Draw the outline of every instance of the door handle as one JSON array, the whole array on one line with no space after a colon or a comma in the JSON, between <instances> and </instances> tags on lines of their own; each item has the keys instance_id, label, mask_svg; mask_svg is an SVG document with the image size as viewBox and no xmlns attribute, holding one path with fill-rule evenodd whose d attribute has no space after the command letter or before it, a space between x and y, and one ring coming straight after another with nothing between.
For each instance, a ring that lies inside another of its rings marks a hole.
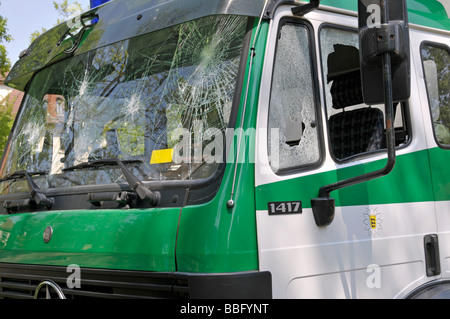
<instances>
[{"instance_id":1,"label":"door handle","mask_svg":"<svg viewBox=\"0 0 450 319\"><path fill-rule=\"evenodd\" d=\"M439 275L441 273L440 264L439 251L438 234L430 234L425 236L424 237L424 246L425 254L426 268L426 272L428 277Z\"/></svg>"}]
</instances>

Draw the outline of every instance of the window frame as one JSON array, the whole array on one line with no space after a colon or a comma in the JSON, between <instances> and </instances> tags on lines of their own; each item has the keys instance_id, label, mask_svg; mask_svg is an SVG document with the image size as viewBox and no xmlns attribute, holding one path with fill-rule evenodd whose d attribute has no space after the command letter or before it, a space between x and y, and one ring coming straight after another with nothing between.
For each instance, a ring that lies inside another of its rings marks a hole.
<instances>
[{"instance_id":1,"label":"window frame","mask_svg":"<svg viewBox=\"0 0 450 319\"><path fill-rule=\"evenodd\" d=\"M290 16L284 16L280 18L277 28L276 35L276 41L273 58L270 83L270 90L269 97L267 102L268 106L267 119L267 128L269 128L269 116L271 109L270 103L273 91L274 77L279 41L279 37L282 27L287 24L291 24L305 28L307 32L309 53L311 72L311 82L313 85L312 92L314 96L314 109L317 133L317 144L319 155L319 157L317 161L313 163L296 165L286 168L282 168L275 172L269 162L270 168L274 174L279 176L290 175L301 172L312 170L321 167L325 160L325 154L323 134L322 112L321 107L320 86L318 77L319 75L316 46L314 27L309 21L304 19ZM268 158L270 158L269 153L269 148L268 143L270 138L268 133L268 137L266 141Z\"/></svg>"},{"instance_id":2,"label":"window frame","mask_svg":"<svg viewBox=\"0 0 450 319\"><path fill-rule=\"evenodd\" d=\"M344 164L355 161L362 160L379 155L386 152L386 148L382 148L357 154L347 157L341 159L336 157L332 149L328 119L328 106L326 96L327 89L326 88L326 74L324 74L322 48L322 32L324 28L331 28L350 32L359 33L357 28L327 22L321 24L318 30L318 46L320 62L320 68L323 80L322 86L323 98L323 106L326 123L325 127L328 140L327 146L331 157L336 164ZM401 102L396 106L402 107L403 124L404 124L409 137L403 145L394 147L396 150L400 150L409 146L413 139L413 133L410 112L410 105L409 100ZM359 42L358 44L358 51L359 49ZM384 121L385 123L385 116Z\"/></svg>"},{"instance_id":3,"label":"window frame","mask_svg":"<svg viewBox=\"0 0 450 319\"><path fill-rule=\"evenodd\" d=\"M450 150L450 144L443 144L438 141L436 134L436 130L434 129L434 125L431 107L430 98L427 81L426 77L425 70L424 62L422 52L424 46L428 46L436 48L441 49L447 52L450 59L450 47L443 43L433 41L425 40L420 43L419 50L421 64L424 82L423 82L427 96L428 111L430 116L431 126L433 134L433 137L438 147L446 150ZM450 131L450 126L449 129Z\"/></svg>"}]
</instances>

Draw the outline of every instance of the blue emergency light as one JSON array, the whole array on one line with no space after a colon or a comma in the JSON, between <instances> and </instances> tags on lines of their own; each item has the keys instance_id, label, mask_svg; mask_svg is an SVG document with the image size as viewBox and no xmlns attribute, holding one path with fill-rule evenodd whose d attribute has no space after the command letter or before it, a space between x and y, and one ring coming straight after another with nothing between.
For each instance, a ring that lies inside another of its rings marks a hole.
<instances>
[{"instance_id":1,"label":"blue emergency light","mask_svg":"<svg viewBox=\"0 0 450 319\"><path fill-rule=\"evenodd\" d=\"M90 0L90 5L91 9L99 6L105 3L111 1L109 0Z\"/></svg>"}]
</instances>

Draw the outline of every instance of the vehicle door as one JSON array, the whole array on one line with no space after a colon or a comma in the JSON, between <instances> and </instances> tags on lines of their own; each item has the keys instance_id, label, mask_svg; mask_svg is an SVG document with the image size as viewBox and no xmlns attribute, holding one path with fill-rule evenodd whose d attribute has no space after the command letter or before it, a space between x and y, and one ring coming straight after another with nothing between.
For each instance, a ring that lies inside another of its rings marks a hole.
<instances>
[{"instance_id":1,"label":"vehicle door","mask_svg":"<svg viewBox=\"0 0 450 319\"><path fill-rule=\"evenodd\" d=\"M442 276L450 277L450 270L447 260L450 255L450 248L447 244L450 239L450 168L448 164L450 160L450 74L449 70L450 60L449 36L448 32L436 30L432 33L428 30L416 30L412 41L413 45L412 54L418 75L417 82L424 121L425 134L427 143L434 196L438 237L434 240L439 249L440 264Z\"/></svg>"},{"instance_id":2,"label":"vehicle door","mask_svg":"<svg viewBox=\"0 0 450 319\"><path fill-rule=\"evenodd\" d=\"M357 16L323 11L310 12L302 18L293 17L289 7L280 7L276 13L270 28L258 113L257 132L256 196L258 241L260 269L271 271L275 298L372 298L401 297L420 284L437 276L426 276L424 246L424 234L436 234L436 229L428 155L421 125L422 117L416 111L417 90L412 89L411 103L397 103L395 119L397 154L397 165L388 176L335 191L330 194L336 201L335 218L329 226L317 227L311 208L311 199L318 197L319 187L344 179L382 168L386 161L384 130L384 107L380 105L366 105L362 102L358 79L359 68Z\"/></svg>"}]
</instances>

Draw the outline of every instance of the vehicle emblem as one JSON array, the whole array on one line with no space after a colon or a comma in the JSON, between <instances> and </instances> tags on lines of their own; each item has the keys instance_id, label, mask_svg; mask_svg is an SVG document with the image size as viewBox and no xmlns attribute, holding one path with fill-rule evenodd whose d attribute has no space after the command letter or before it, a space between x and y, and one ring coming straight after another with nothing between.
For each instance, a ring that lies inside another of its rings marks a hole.
<instances>
[{"instance_id":1,"label":"vehicle emblem","mask_svg":"<svg viewBox=\"0 0 450 319\"><path fill-rule=\"evenodd\" d=\"M51 288L54 292L56 292L58 299L66 299L66 298L61 288L54 282L50 280L45 280L41 282L40 282L35 291L33 299L38 299L38 296L40 291L44 286L45 288L46 294L45 299L52 299L50 292Z\"/></svg>"},{"instance_id":2,"label":"vehicle emblem","mask_svg":"<svg viewBox=\"0 0 450 319\"><path fill-rule=\"evenodd\" d=\"M377 217L376 215L371 215L369 216L370 220L370 225L372 229L376 229L376 225L377 225L376 221Z\"/></svg>"},{"instance_id":3,"label":"vehicle emblem","mask_svg":"<svg viewBox=\"0 0 450 319\"><path fill-rule=\"evenodd\" d=\"M53 233L53 230L51 226L49 226L44 230L43 239L45 243L48 243L50 241Z\"/></svg>"},{"instance_id":4,"label":"vehicle emblem","mask_svg":"<svg viewBox=\"0 0 450 319\"><path fill-rule=\"evenodd\" d=\"M378 208L367 208L365 213L363 215L364 218L363 223L365 227L365 231L367 231L370 236L374 237L379 236L382 234L383 228L383 221L381 218L381 213L378 212Z\"/></svg>"}]
</instances>

